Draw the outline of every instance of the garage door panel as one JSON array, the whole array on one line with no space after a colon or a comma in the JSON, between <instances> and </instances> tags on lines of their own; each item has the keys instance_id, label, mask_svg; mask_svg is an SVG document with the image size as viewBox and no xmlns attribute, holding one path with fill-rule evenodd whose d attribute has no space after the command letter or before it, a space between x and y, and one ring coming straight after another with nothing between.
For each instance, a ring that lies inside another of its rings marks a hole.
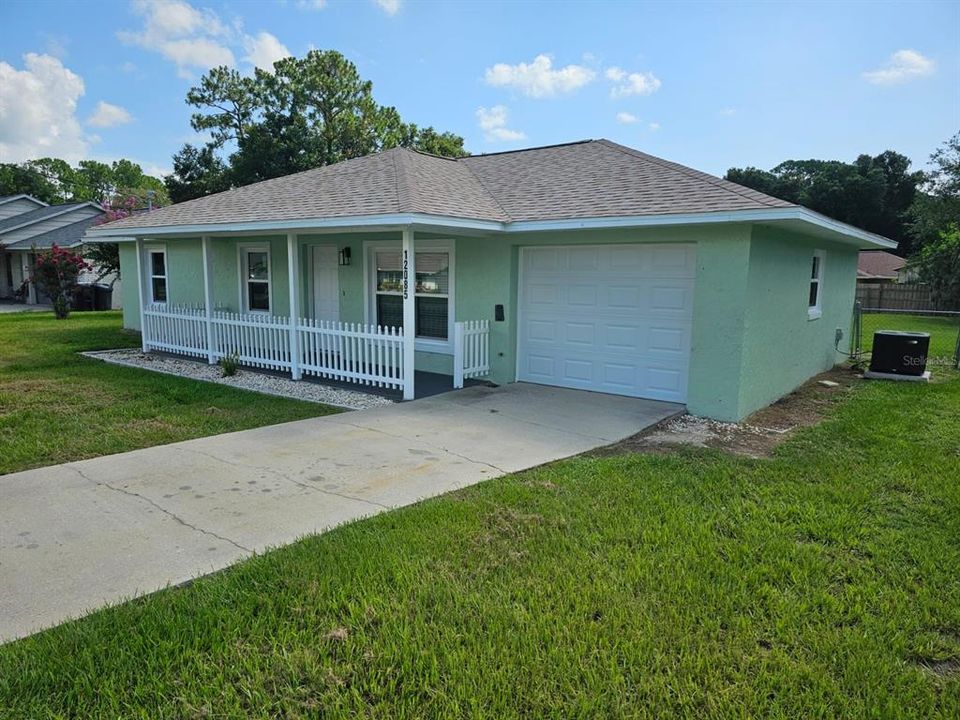
<instances>
[{"instance_id":1,"label":"garage door panel","mask_svg":"<svg viewBox=\"0 0 960 720\"><path fill-rule=\"evenodd\" d=\"M600 249L593 247L571 247L562 252L562 260L559 262L565 271L588 272L601 269L600 262Z\"/></svg>"},{"instance_id":2,"label":"garage door panel","mask_svg":"<svg viewBox=\"0 0 960 720\"><path fill-rule=\"evenodd\" d=\"M569 285L565 287L566 295L566 302L571 305L589 308L595 308L598 303L598 289L596 285Z\"/></svg>"},{"instance_id":3,"label":"garage door panel","mask_svg":"<svg viewBox=\"0 0 960 720\"><path fill-rule=\"evenodd\" d=\"M520 299L521 322L518 340L518 380L680 402L685 402L692 322L695 251L692 245L620 245L558 248L525 248L522 253Z\"/></svg>"},{"instance_id":4,"label":"garage door panel","mask_svg":"<svg viewBox=\"0 0 960 720\"><path fill-rule=\"evenodd\" d=\"M593 347L596 343L596 327L595 323L589 323L567 322L565 325L565 338L567 342L572 344Z\"/></svg>"},{"instance_id":5,"label":"garage door panel","mask_svg":"<svg viewBox=\"0 0 960 720\"><path fill-rule=\"evenodd\" d=\"M561 288L553 283L537 283L529 286L527 293L527 300L533 306L539 305L550 306L554 305L559 301Z\"/></svg>"}]
</instances>

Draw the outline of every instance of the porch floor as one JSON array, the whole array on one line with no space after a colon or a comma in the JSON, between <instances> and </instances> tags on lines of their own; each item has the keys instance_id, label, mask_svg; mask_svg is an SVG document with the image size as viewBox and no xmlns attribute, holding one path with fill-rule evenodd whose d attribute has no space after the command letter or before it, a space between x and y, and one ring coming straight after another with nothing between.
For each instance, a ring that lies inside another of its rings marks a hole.
<instances>
[{"instance_id":1,"label":"porch floor","mask_svg":"<svg viewBox=\"0 0 960 720\"><path fill-rule=\"evenodd\" d=\"M423 371L415 371L415 399L422 399L453 391L453 376ZM402 400L402 391L396 390L366 386L354 383L324 379L306 375L301 381L309 382L342 389L382 396L397 401ZM483 386L489 386L492 384L484 380L464 379L464 387ZM270 372L251 369L249 371L264 372Z\"/></svg>"}]
</instances>

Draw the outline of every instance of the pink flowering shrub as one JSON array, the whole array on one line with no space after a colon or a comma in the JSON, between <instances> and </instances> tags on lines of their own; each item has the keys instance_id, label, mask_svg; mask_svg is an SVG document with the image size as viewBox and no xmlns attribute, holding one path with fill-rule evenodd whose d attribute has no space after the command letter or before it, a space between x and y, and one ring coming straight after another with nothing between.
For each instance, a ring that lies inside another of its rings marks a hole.
<instances>
[{"instance_id":1,"label":"pink flowering shrub","mask_svg":"<svg viewBox=\"0 0 960 720\"><path fill-rule=\"evenodd\" d=\"M77 285L77 280L81 271L93 269L79 254L54 244L50 250L38 252L33 268L32 282L50 297L56 317L63 320L69 315L72 295Z\"/></svg>"},{"instance_id":2,"label":"pink flowering shrub","mask_svg":"<svg viewBox=\"0 0 960 720\"><path fill-rule=\"evenodd\" d=\"M133 214L135 210L139 209L143 202L140 198L134 195L129 195L124 197L118 196L111 198L106 198L101 202L101 206L105 209L105 214L96 219L93 224L98 225L125 218Z\"/></svg>"}]
</instances>

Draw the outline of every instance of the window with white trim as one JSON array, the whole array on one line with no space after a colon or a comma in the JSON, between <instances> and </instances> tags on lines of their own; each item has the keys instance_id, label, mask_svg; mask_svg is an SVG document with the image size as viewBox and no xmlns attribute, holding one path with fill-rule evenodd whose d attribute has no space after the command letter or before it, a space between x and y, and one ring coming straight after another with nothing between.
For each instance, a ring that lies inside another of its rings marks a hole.
<instances>
[{"instance_id":1,"label":"window with white trim","mask_svg":"<svg viewBox=\"0 0 960 720\"><path fill-rule=\"evenodd\" d=\"M415 295L416 338L445 342L449 339L450 266L450 252L444 248L416 251L415 264L416 275ZM401 251L392 249L378 249L373 252L374 274L374 307L376 324L399 328L403 326L403 276Z\"/></svg>"},{"instance_id":2,"label":"window with white trim","mask_svg":"<svg viewBox=\"0 0 960 720\"><path fill-rule=\"evenodd\" d=\"M243 308L245 312L260 312L269 313L271 309L271 272L269 247L248 247L241 247L242 265L242 284Z\"/></svg>"},{"instance_id":3,"label":"window with white trim","mask_svg":"<svg viewBox=\"0 0 960 720\"><path fill-rule=\"evenodd\" d=\"M158 304L166 304L168 295L167 290L167 267L165 250L161 249L149 249L148 256L149 282L151 303Z\"/></svg>"},{"instance_id":4,"label":"window with white trim","mask_svg":"<svg viewBox=\"0 0 960 720\"><path fill-rule=\"evenodd\" d=\"M808 294L808 315L810 319L820 318L822 314L822 297L823 269L825 254L820 249L813 252Z\"/></svg>"}]
</instances>

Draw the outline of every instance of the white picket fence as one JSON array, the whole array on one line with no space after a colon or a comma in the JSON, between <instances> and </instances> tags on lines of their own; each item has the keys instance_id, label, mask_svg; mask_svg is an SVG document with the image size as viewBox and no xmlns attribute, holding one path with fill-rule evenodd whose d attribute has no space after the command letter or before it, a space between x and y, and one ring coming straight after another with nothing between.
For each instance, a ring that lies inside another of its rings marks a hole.
<instances>
[{"instance_id":1,"label":"white picket fence","mask_svg":"<svg viewBox=\"0 0 960 720\"><path fill-rule=\"evenodd\" d=\"M202 358L208 358L207 331L204 310L200 308L185 306L169 307L162 305L151 304L146 307L143 314L144 326L142 330L145 348Z\"/></svg>"},{"instance_id":2,"label":"white picket fence","mask_svg":"<svg viewBox=\"0 0 960 720\"><path fill-rule=\"evenodd\" d=\"M484 320L455 322L454 343L454 388L462 388L464 384L464 379L484 376L488 375L490 370L489 351L489 320Z\"/></svg>"},{"instance_id":3,"label":"white picket fence","mask_svg":"<svg viewBox=\"0 0 960 720\"><path fill-rule=\"evenodd\" d=\"M202 307L153 305L144 308L143 348L202 358L215 362L226 356L235 356L241 364L257 368L292 372L297 371L326 379L352 382L380 388L404 390L403 330L399 328L300 318L295 327L297 352L296 363L292 363L291 323L288 317L259 314L242 314L213 311L208 329L206 314ZM454 346L454 387L463 387L463 379L489 375L489 320L455 323Z\"/></svg>"},{"instance_id":4,"label":"white picket fence","mask_svg":"<svg viewBox=\"0 0 960 720\"><path fill-rule=\"evenodd\" d=\"M215 362L228 355L234 355L241 364L257 368L284 371L292 371L290 343L290 321L287 317L258 314L240 314L216 311L211 314L213 349L211 360ZM199 313L203 318L203 309Z\"/></svg>"},{"instance_id":5,"label":"white picket fence","mask_svg":"<svg viewBox=\"0 0 960 720\"><path fill-rule=\"evenodd\" d=\"M306 319L301 319L298 325L301 371L321 378L350 381L377 387L403 389L404 380L403 365L403 333L399 328Z\"/></svg>"}]
</instances>

